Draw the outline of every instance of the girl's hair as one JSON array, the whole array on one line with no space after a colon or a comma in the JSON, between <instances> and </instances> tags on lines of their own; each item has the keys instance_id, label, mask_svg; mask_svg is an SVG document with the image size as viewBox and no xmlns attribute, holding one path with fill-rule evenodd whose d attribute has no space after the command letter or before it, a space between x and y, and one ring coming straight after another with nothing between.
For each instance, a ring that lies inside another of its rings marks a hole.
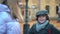
<instances>
[{"instance_id":1,"label":"girl's hair","mask_svg":"<svg viewBox=\"0 0 60 34\"><path fill-rule=\"evenodd\" d=\"M18 17L15 15L13 15L13 18L16 19Z\"/></svg>"},{"instance_id":2,"label":"girl's hair","mask_svg":"<svg viewBox=\"0 0 60 34\"><path fill-rule=\"evenodd\" d=\"M49 17L46 13L45 15L46 17L47 18L45 19L50 21L49 18ZM38 20L38 17L41 15L37 16L36 20ZM42 14L42 16L43 16L43 15Z\"/></svg>"},{"instance_id":3,"label":"girl's hair","mask_svg":"<svg viewBox=\"0 0 60 34\"><path fill-rule=\"evenodd\" d=\"M18 17L16 15L13 11L12 13L12 18L15 19Z\"/></svg>"}]
</instances>

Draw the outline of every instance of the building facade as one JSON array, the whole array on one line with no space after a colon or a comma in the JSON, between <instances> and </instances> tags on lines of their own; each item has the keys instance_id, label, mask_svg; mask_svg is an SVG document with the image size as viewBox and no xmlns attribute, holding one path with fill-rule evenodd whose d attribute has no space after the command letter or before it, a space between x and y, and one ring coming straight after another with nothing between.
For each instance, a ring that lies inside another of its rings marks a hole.
<instances>
[{"instance_id":1,"label":"building facade","mask_svg":"<svg viewBox=\"0 0 60 34\"><path fill-rule=\"evenodd\" d=\"M29 0L28 5L28 12L29 20L32 20L36 18L35 15L38 10L43 10L44 9L48 10L49 16L51 18L58 18L58 14L57 13L58 11L56 7L59 6L60 2L60 0ZM7 4L8 4L11 10L11 14L14 15L12 14L16 14L16 15L19 19L20 20L24 21L25 19L26 14L25 16L26 11L24 10L26 10L25 6L26 8L26 4L25 0L7 0ZM2 2L1 0L0 2Z\"/></svg>"}]
</instances>

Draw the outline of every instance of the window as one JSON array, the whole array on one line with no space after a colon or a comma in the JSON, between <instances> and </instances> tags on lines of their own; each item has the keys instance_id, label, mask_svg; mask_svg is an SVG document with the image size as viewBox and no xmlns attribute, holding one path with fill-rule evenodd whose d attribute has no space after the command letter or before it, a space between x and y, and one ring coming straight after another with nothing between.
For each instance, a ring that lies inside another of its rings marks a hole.
<instances>
[{"instance_id":1,"label":"window","mask_svg":"<svg viewBox=\"0 0 60 34\"><path fill-rule=\"evenodd\" d=\"M56 6L56 14L58 14L58 6Z\"/></svg>"},{"instance_id":2,"label":"window","mask_svg":"<svg viewBox=\"0 0 60 34\"><path fill-rule=\"evenodd\" d=\"M45 5L47 6L45 7L49 14L50 8L50 6L49 5Z\"/></svg>"}]
</instances>

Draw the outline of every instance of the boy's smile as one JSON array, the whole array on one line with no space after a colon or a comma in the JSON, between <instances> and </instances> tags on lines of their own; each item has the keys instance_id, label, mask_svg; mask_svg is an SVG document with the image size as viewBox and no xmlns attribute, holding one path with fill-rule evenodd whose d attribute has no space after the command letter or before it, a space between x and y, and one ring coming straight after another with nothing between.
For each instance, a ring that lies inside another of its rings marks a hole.
<instances>
[{"instance_id":1,"label":"boy's smile","mask_svg":"<svg viewBox=\"0 0 60 34\"><path fill-rule=\"evenodd\" d=\"M40 16L39 15L38 20L40 23L44 23L46 20L46 16Z\"/></svg>"}]
</instances>

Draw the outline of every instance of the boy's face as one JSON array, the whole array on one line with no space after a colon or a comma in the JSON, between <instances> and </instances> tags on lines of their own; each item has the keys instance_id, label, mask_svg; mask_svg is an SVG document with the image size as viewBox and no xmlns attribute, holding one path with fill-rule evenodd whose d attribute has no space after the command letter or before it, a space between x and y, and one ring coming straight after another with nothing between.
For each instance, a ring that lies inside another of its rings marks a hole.
<instances>
[{"instance_id":1,"label":"boy's face","mask_svg":"<svg viewBox=\"0 0 60 34\"><path fill-rule=\"evenodd\" d=\"M39 23L44 23L46 20L46 16L39 16L38 19Z\"/></svg>"}]
</instances>

